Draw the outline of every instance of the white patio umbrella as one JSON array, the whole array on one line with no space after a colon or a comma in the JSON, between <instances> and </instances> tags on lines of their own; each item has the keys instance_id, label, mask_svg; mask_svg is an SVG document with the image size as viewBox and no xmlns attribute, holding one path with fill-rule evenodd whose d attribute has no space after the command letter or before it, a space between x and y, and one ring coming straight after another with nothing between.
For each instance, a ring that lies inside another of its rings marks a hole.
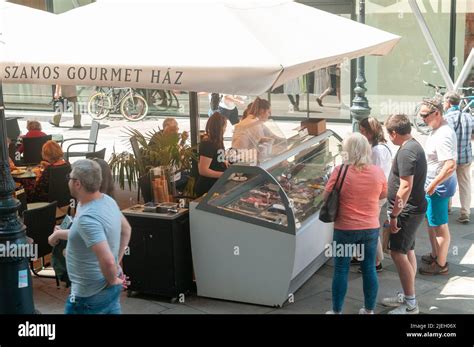
<instances>
[{"instance_id":1,"label":"white patio umbrella","mask_svg":"<svg viewBox=\"0 0 474 347\"><path fill-rule=\"evenodd\" d=\"M0 77L4 82L25 83L112 86L232 93L230 94L258 95L287 81L320 68L365 55L386 55L401 37L291 1L101 1L72 10L45 22L31 33L10 32L3 38L4 44L0 46Z\"/></svg>"}]
</instances>

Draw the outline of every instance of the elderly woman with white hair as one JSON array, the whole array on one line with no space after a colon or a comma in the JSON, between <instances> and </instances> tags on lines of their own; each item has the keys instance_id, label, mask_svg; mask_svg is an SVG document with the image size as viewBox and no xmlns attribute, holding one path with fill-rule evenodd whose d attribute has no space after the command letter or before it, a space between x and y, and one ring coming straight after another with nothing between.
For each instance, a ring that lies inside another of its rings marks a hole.
<instances>
[{"instance_id":1,"label":"elderly woman with white hair","mask_svg":"<svg viewBox=\"0 0 474 347\"><path fill-rule=\"evenodd\" d=\"M324 194L324 200L334 188L338 176L341 171L337 187L339 189L341 180L344 177L339 197L339 209L334 225L334 240L333 244L334 268L334 273L332 285L333 310L326 312L333 315L342 313L345 295L347 290L348 274L354 249L363 260L361 266L363 274L364 307L360 309L359 314L374 314L378 289L378 281L375 266L375 258L380 225L379 220L379 200L385 198L387 194L387 183L383 170L371 162L372 151L368 140L359 133L353 133L343 141L343 165L335 168L326 186Z\"/></svg>"}]
</instances>

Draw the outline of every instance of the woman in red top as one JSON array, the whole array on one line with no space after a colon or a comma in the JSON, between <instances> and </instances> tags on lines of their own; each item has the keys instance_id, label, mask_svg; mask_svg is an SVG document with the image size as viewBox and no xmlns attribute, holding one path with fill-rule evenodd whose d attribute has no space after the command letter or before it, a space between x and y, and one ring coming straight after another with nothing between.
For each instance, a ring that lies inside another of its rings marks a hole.
<instances>
[{"instance_id":1,"label":"woman in red top","mask_svg":"<svg viewBox=\"0 0 474 347\"><path fill-rule=\"evenodd\" d=\"M355 251L362 261L363 285L365 305L358 313L365 314L372 314L375 307L378 288L378 283L375 266L376 247L379 234L379 200L385 198L387 193L387 182L382 169L372 164L371 159L372 154L371 147L367 139L359 133L355 133L344 140L343 145L344 168L341 175L340 181L347 167L347 172L340 193L338 214L334 224L334 240L331 248L334 259L334 274L332 286L333 310L327 313L342 313L344 299L347 289L348 274L350 265L350 261ZM326 186L324 196L325 200L333 189L338 174L342 166L337 166L332 174Z\"/></svg>"},{"instance_id":2,"label":"woman in red top","mask_svg":"<svg viewBox=\"0 0 474 347\"><path fill-rule=\"evenodd\" d=\"M42 127L40 122L35 120L31 120L33 121L27 121L27 128L28 132L23 136L21 137L23 138L28 137L26 138L40 137L48 135L43 132L42 131ZM18 150L20 153L24 153L24 148L23 144L21 144Z\"/></svg>"}]
</instances>

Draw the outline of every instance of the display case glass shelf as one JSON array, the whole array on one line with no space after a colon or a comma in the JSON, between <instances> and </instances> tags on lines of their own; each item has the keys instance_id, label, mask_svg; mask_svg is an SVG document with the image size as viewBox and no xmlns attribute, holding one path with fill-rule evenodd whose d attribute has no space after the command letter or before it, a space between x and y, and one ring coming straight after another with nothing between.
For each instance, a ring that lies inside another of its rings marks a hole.
<instances>
[{"instance_id":1,"label":"display case glass shelf","mask_svg":"<svg viewBox=\"0 0 474 347\"><path fill-rule=\"evenodd\" d=\"M247 165L232 165L216 183L210 191L199 204L196 208L267 227L291 234L296 233L306 221L317 214L323 202L322 196L325 186L334 167L341 163L341 138L330 130L318 136L296 136L287 140L287 149L273 158L264 161L255 166Z\"/></svg>"}]
</instances>

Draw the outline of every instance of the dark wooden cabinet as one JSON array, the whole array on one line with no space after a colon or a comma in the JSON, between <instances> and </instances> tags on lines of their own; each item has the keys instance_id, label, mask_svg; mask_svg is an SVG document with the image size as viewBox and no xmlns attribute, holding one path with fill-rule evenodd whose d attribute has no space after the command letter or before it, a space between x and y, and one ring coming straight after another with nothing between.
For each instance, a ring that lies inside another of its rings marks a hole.
<instances>
[{"instance_id":1,"label":"dark wooden cabinet","mask_svg":"<svg viewBox=\"0 0 474 347\"><path fill-rule=\"evenodd\" d=\"M174 215L143 212L133 208L122 211L131 225L132 231L128 254L124 256L123 263L124 273L130 277L131 283L129 287L130 292L134 291L168 297L173 299L178 298L180 294L185 294L194 288L189 223L189 217L188 210L182 210Z\"/></svg>"}]
</instances>

